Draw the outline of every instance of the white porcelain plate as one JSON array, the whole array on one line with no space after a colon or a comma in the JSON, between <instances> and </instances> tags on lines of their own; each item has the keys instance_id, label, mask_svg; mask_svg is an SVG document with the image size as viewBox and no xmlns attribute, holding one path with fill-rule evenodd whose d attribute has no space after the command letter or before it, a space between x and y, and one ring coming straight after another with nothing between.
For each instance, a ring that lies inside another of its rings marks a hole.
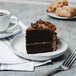
<instances>
[{"instance_id":1,"label":"white porcelain plate","mask_svg":"<svg viewBox=\"0 0 76 76\"><path fill-rule=\"evenodd\" d=\"M25 38L25 34L21 34L17 36L12 40L11 46L13 50L12 51L17 55L24 58L32 60L43 61L50 59L52 59L60 56L64 54L68 47L67 43L62 39L60 37L59 40L58 49L54 52L41 53L35 54L27 54L26 46L25 42L26 44Z\"/></svg>"},{"instance_id":2,"label":"white porcelain plate","mask_svg":"<svg viewBox=\"0 0 76 76\"><path fill-rule=\"evenodd\" d=\"M56 16L54 12L50 13L47 12L47 15L53 17L53 18L62 19L76 19L76 16L70 17L64 17Z\"/></svg>"}]
</instances>

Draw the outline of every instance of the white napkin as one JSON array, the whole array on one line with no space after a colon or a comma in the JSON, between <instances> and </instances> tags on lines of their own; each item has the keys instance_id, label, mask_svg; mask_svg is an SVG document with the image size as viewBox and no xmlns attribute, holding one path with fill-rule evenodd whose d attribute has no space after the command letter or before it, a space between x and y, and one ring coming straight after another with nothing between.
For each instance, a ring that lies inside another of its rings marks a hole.
<instances>
[{"instance_id":1,"label":"white napkin","mask_svg":"<svg viewBox=\"0 0 76 76\"><path fill-rule=\"evenodd\" d=\"M13 63L11 64L16 63L22 63L20 59L14 54L12 53L10 49L9 49L5 43L5 40L0 40L0 63L9 63L9 64Z\"/></svg>"},{"instance_id":2,"label":"white napkin","mask_svg":"<svg viewBox=\"0 0 76 76\"><path fill-rule=\"evenodd\" d=\"M23 63L15 64L9 65L11 64L0 64L0 70L12 70L16 71L14 70L19 71L34 71L34 62L26 62L28 63Z\"/></svg>"},{"instance_id":3,"label":"white napkin","mask_svg":"<svg viewBox=\"0 0 76 76\"><path fill-rule=\"evenodd\" d=\"M10 41L8 40L2 39L4 40L0 40L0 70L14 70L27 71L34 71L34 67L40 66L50 62L52 61L50 60L42 62L29 61L25 59L23 59L15 55L11 50L13 50L10 46ZM19 24L21 27L23 32L25 32L25 30L26 28L22 22L19 22Z\"/></svg>"}]
</instances>

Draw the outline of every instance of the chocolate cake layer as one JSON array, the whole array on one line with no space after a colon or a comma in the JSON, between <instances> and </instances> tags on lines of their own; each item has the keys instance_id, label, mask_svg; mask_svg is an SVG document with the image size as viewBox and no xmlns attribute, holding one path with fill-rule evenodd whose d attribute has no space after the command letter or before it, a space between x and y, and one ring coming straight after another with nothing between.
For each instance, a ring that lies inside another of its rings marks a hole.
<instances>
[{"instance_id":1,"label":"chocolate cake layer","mask_svg":"<svg viewBox=\"0 0 76 76\"><path fill-rule=\"evenodd\" d=\"M47 42L51 42L53 40L52 37L52 36L47 37L49 36L44 37L46 36L36 37L37 36L33 37L26 36L26 42L27 44L40 42L45 42L43 41Z\"/></svg>"},{"instance_id":2,"label":"chocolate cake layer","mask_svg":"<svg viewBox=\"0 0 76 76\"><path fill-rule=\"evenodd\" d=\"M38 43L30 44L25 45L27 46L27 51L28 49L27 53L30 54L31 53L32 54L37 53L50 52L53 50L50 42L42 42Z\"/></svg>"},{"instance_id":3,"label":"chocolate cake layer","mask_svg":"<svg viewBox=\"0 0 76 76\"><path fill-rule=\"evenodd\" d=\"M43 41L47 42L51 42L52 41L53 33L53 32L48 31L50 30L45 31L47 30L42 31L44 30L35 30L37 31L34 30L32 31L27 32L26 39L26 43L30 43L39 42L45 42Z\"/></svg>"},{"instance_id":4,"label":"chocolate cake layer","mask_svg":"<svg viewBox=\"0 0 76 76\"><path fill-rule=\"evenodd\" d=\"M29 36L36 37L34 36L38 37L43 36L47 36L47 37L54 34L52 33L54 32L52 32L48 30L28 30L30 31L26 31L26 36Z\"/></svg>"}]
</instances>

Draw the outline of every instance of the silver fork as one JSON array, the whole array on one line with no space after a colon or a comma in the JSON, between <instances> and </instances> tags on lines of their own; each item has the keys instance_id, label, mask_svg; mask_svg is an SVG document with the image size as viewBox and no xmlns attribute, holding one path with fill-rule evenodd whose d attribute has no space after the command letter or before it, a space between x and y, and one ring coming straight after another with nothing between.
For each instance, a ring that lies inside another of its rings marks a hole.
<instances>
[{"instance_id":1,"label":"silver fork","mask_svg":"<svg viewBox=\"0 0 76 76\"><path fill-rule=\"evenodd\" d=\"M76 54L75 53L71 53L66 59L63 63L62 65L55 69L50 71L44 75L42 76L50 76L57 72L61 71L65 71L71 68L71 67L75 61L76 59Z\"/></svg>"}]
</instances>

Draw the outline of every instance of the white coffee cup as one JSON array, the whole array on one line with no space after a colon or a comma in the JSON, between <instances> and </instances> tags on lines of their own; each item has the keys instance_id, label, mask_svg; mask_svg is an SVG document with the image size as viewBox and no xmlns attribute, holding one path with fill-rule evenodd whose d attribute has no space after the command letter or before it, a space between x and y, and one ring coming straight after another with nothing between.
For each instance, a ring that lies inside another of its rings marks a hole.
<instances>
[{"instance_id":1,"label":"white coffee cup","mask_svg":"<svg viewBox=\"0 0 76 76\"><path fill-rule=\"evenodd\" d=\"M9 28L10 29L12 29L16 27L17 26L17 18L13 16L10 15L12 14L8 11L3 9L0 9L0 32L3 32L7 30L9 26L10 21L13 20L16 22L16 24Z\"/></svg>"}]
</instances>

